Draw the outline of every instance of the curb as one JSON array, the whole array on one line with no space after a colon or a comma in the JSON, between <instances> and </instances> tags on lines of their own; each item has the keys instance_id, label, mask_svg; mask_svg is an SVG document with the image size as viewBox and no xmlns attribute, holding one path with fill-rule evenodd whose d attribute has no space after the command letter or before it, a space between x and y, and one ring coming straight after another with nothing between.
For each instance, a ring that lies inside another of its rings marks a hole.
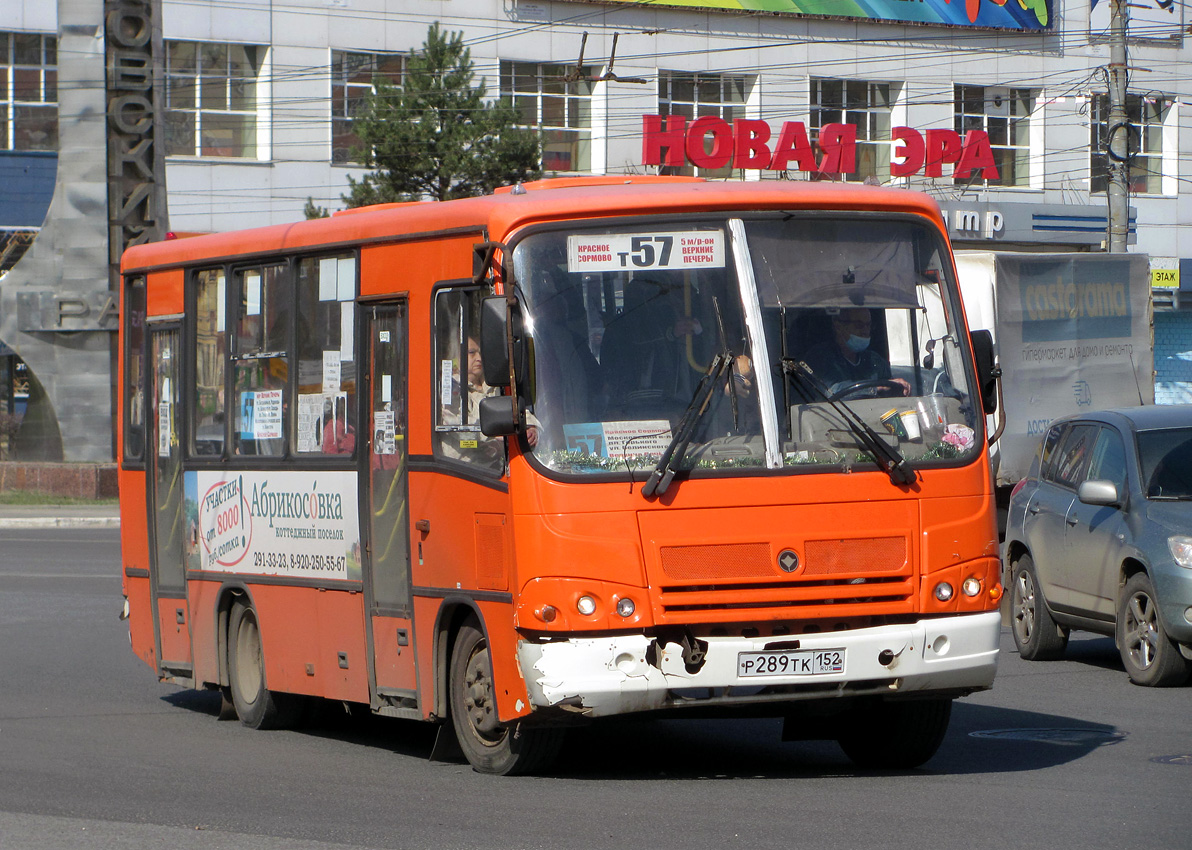
<instances>
[{"instance_id":1,"label":"curb","mask_svg":"<svg viewBox=\"0 0 1192 850\"><path fill-rule=\"evenodd\" d=\"M118 517L6 517L0 519L0 529L72 528L120 528L120 521Z\"/></svg>"}]
</instances>

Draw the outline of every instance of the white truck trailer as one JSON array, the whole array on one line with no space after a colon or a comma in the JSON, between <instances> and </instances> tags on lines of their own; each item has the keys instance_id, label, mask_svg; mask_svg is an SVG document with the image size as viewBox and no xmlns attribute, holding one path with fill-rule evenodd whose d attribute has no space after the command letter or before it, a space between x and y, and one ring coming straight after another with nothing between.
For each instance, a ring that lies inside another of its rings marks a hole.
<instances>
[{"instance_id":1,"label":"white truck trailer","mask_svg":"<svg viewBox=\"0 0 1192 850\"><path fill-rule=\"evenodd\" d=\"M1042 435L1052 419L1080 411L1151 404L1154 400L1152 306L1148 257L1140 254L957 251L956 256L960 284L970 329L989 329L993 334L1002 371L1002 399L998 412L989 418L991 433L1001 425L1001 437L990 451L996 485L1011 486L1025 476Z\"/></svg>"}]
</instances>

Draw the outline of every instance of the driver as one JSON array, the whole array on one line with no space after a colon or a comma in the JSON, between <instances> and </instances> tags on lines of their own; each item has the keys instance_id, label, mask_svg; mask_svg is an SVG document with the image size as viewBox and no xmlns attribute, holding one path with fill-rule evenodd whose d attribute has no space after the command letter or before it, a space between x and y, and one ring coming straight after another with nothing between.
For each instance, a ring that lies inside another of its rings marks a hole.
<instances>
[{"instance_id":1,"label":"driver","mask_svg":"<svg viewBox=\"0 0 1192 850\"><path fill-rule=\"evenodd\" d=\"M859 382L891 380L891 369L887 360L870 347L872 320L871 311L865 308L843 309L831 316L831 339L809 350L803 360L819 380L834 391ZM909 390L904 381L895 381L903 386L903 395Z\"/></svg>"}]
</instances>

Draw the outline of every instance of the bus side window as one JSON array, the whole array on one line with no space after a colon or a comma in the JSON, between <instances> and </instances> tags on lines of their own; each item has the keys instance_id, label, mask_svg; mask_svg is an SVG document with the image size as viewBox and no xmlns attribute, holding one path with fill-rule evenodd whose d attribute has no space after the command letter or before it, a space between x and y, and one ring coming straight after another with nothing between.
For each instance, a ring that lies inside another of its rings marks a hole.
<instances>
[{"instance_id":1,"label":"bus side window","mask_svg":"<svg viewBox=\"0 0 1192 850\"><path fill-rule=\"evenodd\" d=\"M224 269L199 270L195 276L194 335L195 354L191 359L195 369L194 398L190 406L193 418L191 454L205 456L220 456L224 451L226 414L225 385L227 352L225 308L226 290Z\"/></svg>"},{"instance_id":2,"label":"bus side window","mask_svg":"<svg viewBox=\"0 0 1192 850\"><path fill-rule=\"evenodd\" d=\"M125 291L125 352L125 381L124 458L126 462L135 462L144 460L145 432L145 357L144 344L145 338L146 300L145 277L137 276L128 279Z\"/></svg>"},{"instance_id":3,"label":"bus side window","mask_svg":"<svg viewBox=\"0 0 1192 850\"><path fill-rule=\"evenodd\" d=\"M295 451L300 454L352 456L356 445L356 389L355 326L356 259L351 253L337 256L304 258L299 262L295 299L297 306L296 349L297 355L297 405Z\"/></svg>"},{"instance_id":4,"label":"bus side window","mask_svg":"<svg viewBox=\"0 0 1192 850\"><path fill-rule=\"evenodd\" d=\"M233 433L236 439L236 455L279 456L285 453L285 415L288 408L288 344L292 313L292 293L287 292L285 266L273 265L240 270L236 274L235 340L236 348L233 357Z\"/></svg>"},{"instance_id":5,"label":"bus side window","mask_svg":"<svg viewBox=\"0 0 1192 850\"><path fill-rule=\"evenodd\" d=\"M481 289L443 289L437 293L435 303L435 378L434 449L436 457L465 462L496 470L503 470L505 458L504 439L486 437L480 433L478 417L480 401L487 396L500 394L500 390L484 383L479 345L479 330Z\"/></svg>"}]
</instances>

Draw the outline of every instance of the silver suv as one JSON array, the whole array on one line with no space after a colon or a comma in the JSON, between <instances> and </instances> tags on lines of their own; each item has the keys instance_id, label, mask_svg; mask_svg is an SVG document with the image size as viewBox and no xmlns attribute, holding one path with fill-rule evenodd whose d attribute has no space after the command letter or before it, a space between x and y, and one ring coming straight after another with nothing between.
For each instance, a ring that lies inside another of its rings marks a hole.
<instances>
[{"instance_id":1,"label":"silver suv","mask_svg":"<svg viewBox=\"0 0 1192 850\"><path fill-rule=\"evenodd\" d=\"M1046 660L1063 655L1071 628L1114 636L1130 680L1143 686L1181 685L1192 671L1192 405L1169 405L1107 411L1071 416L1051 423L1026 478L1015 487L1010 501L1004 552L1015 642L1023 659Z\"/></svg>"}]
</instances>

